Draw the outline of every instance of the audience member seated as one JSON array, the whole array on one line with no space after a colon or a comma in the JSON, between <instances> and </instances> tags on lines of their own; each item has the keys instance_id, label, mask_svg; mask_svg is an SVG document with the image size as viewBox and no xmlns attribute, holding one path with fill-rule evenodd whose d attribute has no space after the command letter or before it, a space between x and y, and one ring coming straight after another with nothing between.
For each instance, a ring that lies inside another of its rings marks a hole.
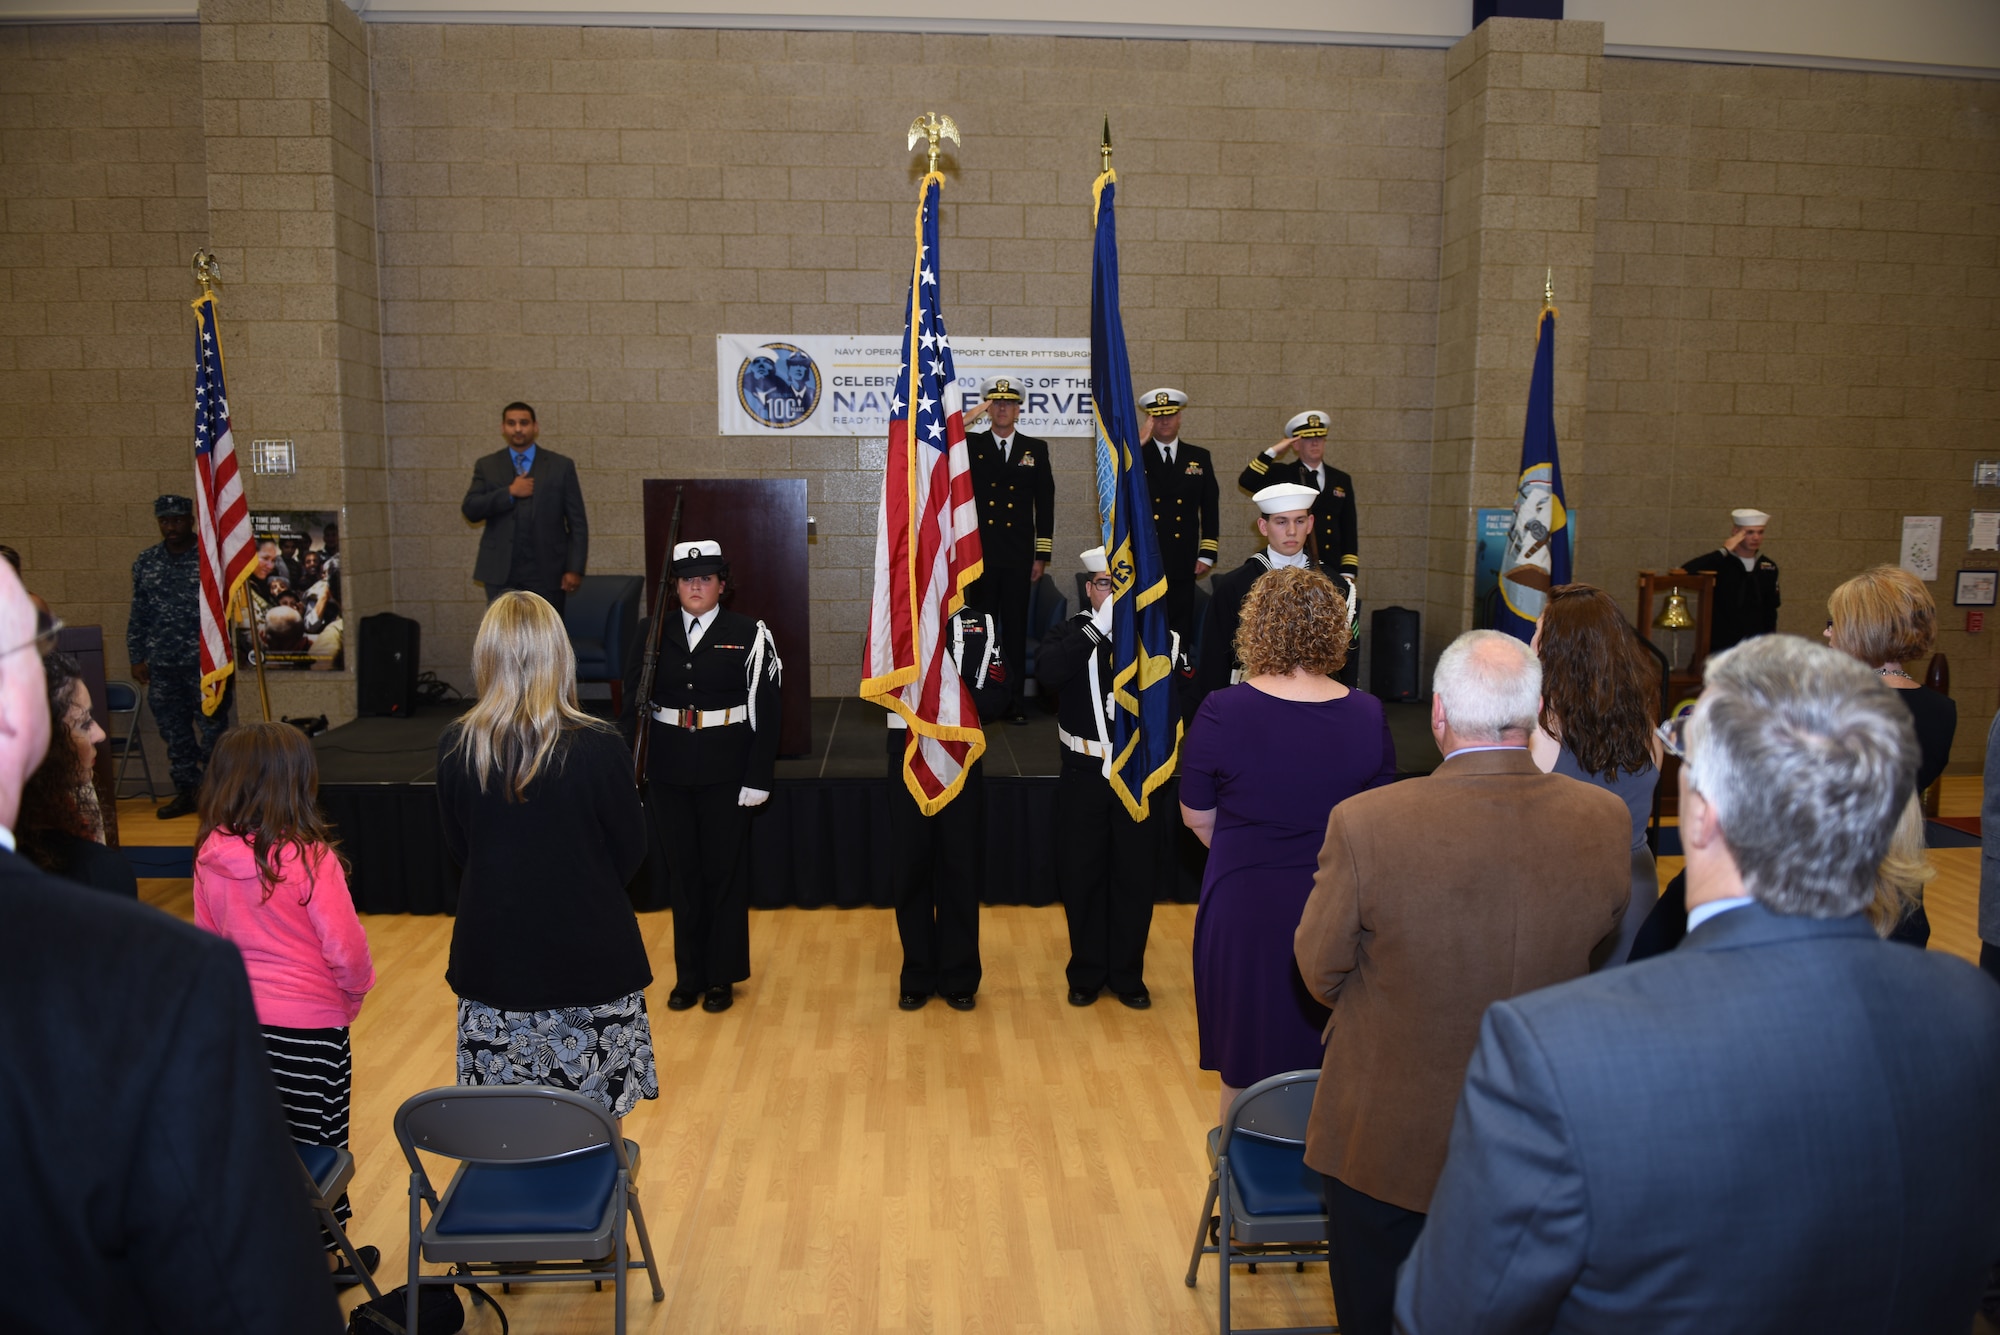
<instances>
[{"instance_id":1,"label":"audience member seated","mask_svg":"<svg viewBox=\"0 0 2000 1335\"><path fill-rule=\"evenodd\" d=\"M1625 804L1630 818L1630 899L1616 938L1609 942L1598 966L1626 963L1633 940L1659 895L1657 870L1647 838L1661 752L1655 730L1659 676L1612 597L1591 585L1573 584L1554 588L1539 621L1532 644L1542 667L1542 706L1530 749L1538 768L1605 788Z\"/></svg>"},{"instance_id":2,"label":"audience member seated","mask_svg":"<svg viewBox=\"0 0 2000 1335\"><path fill-rule=\"evenodd\" d=\"M1397 1270L1421 1229L1445 1155L1454 1104L1489 1004L1583 974L1605 939L1614 937L1629 899L1629 818L1624 804L1601 788L1538 771L1527 749L1541 698L1541 666L1528 645L1494 631L1473 631L1459 637L1441 656L1433 674L1432 731L1444 760L1432 775L1352 797L1333 809L1295 943L1297 967L1315 996L1332 1009L1321 1073L1307 1132L1305 1162L1325 1177L1335 1306L1345 1335L1389 1335Z\"/></svg>"},{"instance_id":3,"label":"audience member seated","mask_svg":"<svg viewBox=\"0 0 2000 1335\"><path fill-rule=\"evenodd\" d=\"M22 790L50 744L49 707L41 655L52 649L53 634L37 637L35 611L11 566L0 562L0 914L13 947L0 974L0 1090L0 1175L8 1207L0 1211L0 1249L15 1277L0 1300L0 1325L11 1331L142 1331L198 1329L241 1335L333 1335L342 1328L338 1307L317 1250L298 1161L282 1120L240 960L234 947L156 910L50 877L13 851Z\"/></svg>"},{"instance_id":4,"label":"audience member seated","mask_svg":"<svg viewBox=\"0 0 2000 1335\"><path fill-rule=\"evenodd\" d=\"M92 776L97 746L106 736L92 713L90 696L76 661L67 655L53 652L43 660L51 740L46 757L30 778L22 794L17 836L20 853L45 871L82 885L137 899L138 889L134 873L122 853L105 846L106 826Z\"/></svg>"},{"instance_id":5,"label":"audience member seated","mask_svg":"<svg viewBox=\"0 0 2000 1335\"><path fill-rule=\"evenodd\" d=\"M1613 969L1493 1005L1486 1013L1452 1126L1450 1151L1425 1230L1399 1276L1397 1328L1415 1335L1752 1331L1967 1332L1993 1259L2000 1254L2000 991L1964 962L1939 953L1886 948L1864 916L1895 825L1912 791L1920 754L1910 717L1866 666L1795 637L1765 635L1708 660L1705 689L1689 719L1668 729L1668 747L1683 758L1679 812L1693 925L1682 948L1643 967Z\"/></svg>"},{"instance_id":6,"label":"audience member seated","mask_svg":"<svg viewBox=\"0 0 2000 1335\"><path fill-rule=\"evenodd\" d=\"M349 1029L375 979L369 947L348 889L345 864L316 805L318 778L315 753L306 736L290 723L241 724L218 739L201 787L193 889L194 924L235 944L243 958L263 1038L292 1138L300 1142L342 1148L348 1146L352 1061ZM332 1236L323 1231L323 1245L338 1277L355 1281ZM344 1193L333 1209L343 1227L352 1214ZM357 1249L371 1271L379 1253L372 1246Z\"/></svg>"},{"instance_id":7,"label":"audience member seated","mask_svg":"<svg viewBox=\"0 0 2000 1335\"><path fill-rule=\"evenodd\" d=\"M627 751L616 731L577 708L574 653L557 610L536 593L501 591L486 609L472 654L478 700L439 740L437 784L446 847L463 870L446 978L458 998L457 1083L550 1085L591 1095L619 1118L659 1092L643 988L653 980L647 952L625 888L646 856L647 828Z\"/></svg>"},{"instance_id":8,"label":"audience member seated","mask_svg":"<svg viewBox=\"0 0 2000 1335\"><path fill-rule=\"evenodd\" d=\"M1332 680L1345 662L1349 623L1346 602L1325 575L1306 569L1279 569L1258 579L1244 602L1234 644L1246 679L1206 696L1183 743L1179 793L1183 820L1210 849L1194 930L1193 969L1202 1069L1221 1073L1221 1115L1240 1090L1269 1075L1318 1065L1326 1013L1306 989L1291 961L1293 933L1305 903L1330 810L1355 793L1395 781L1394 745L1380 701Z\"/></svg>"}]
</instances>

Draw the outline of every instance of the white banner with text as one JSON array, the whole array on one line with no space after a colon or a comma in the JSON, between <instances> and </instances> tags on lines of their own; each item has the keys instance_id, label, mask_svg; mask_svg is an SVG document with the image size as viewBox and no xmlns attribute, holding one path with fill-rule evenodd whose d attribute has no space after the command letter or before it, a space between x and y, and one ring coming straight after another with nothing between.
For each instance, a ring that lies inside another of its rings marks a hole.
<instances>
[{"instance_id":1,"label":"white banner with text","mask_svg":"<svg viewBox=\"0 0 2000 1335\"><path fill-rule=\"evenodd\" d=\"M901 367L901 337L718 334L717 339L718 431L725 436L799 435L885 437ZM1089 339L952 337L951 345L957 377L969 408L978 402L982 381L1004 376L1019 384L1024 398L1017 430L1036 437L1091 437Z\"/></svg>"}]
</instances>

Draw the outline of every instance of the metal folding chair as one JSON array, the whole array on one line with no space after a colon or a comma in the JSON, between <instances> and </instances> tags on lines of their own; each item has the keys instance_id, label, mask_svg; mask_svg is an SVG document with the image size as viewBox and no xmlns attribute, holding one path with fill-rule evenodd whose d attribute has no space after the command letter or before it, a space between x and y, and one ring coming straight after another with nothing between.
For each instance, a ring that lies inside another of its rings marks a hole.
<instances>
[{"instance_id":1,"label":"metal folding chair","mask_svg":"<svg viewBox=\"0 0 2000 1335\"><path fill-rule=\"evenodd\" d=\"M157 799L158 795L141 734L146 695L144 691L128 681L112 680L106 682L106 711L111 725L107 742L110 752L118 760L114 790L116 796L123 798L127 767L135 753L142 768L148 799ZM127 719L124 731L120 732L117 722L121 716Z\"/></svg>"},{"instance_id":2,"label":"metal folding chair","mask_svg":"<svg viewBox=\"0 0 2000 1335\"><path fill-rule=\"evenodd\" d=\"M646 1269L655 1303L665 1299L640 1204L632 1184L639 1160L639 1145L620 1136L618 1122L596 1100L567 1090L523 1085L447 1087L424 1091L406 1100L394 1117L395 1132L411 1169L407 1332L417 1335L419 1289L426 1285L466 1284L468 1276L488 1275L505 1283L614 1281L615 1331L625 1333L628 1269ZM442 1196L434 1190L417 1152L421 1150L460 1161ZM642 1260L629 1261L625 1223L628 1212L638 1234ZM424 1276L419 1260L450 1264L454 1273Z\"/></svg>"},{"instance_id":3,"label":"metal folding chair","mask_svg":"<svg viewBox=\"0 0 2000 1335\"><path fill-rule=\"evenodd\" d=\"M334 1205L352 1180L355 1170L355 1160L348 1150L337 1147L305 1142L294 1142L308 1186L309 1202L372 1299L380 1299L382 1294L371 1272L364 1267L358 1254L334 1212Z\"/></svg>"},{"instance_id":4,"label":"metal folding chair","mask_svg":"<svg viewBox=\"0 0 2000 1335\"><path fill-rule=\"evenodd\" d=\"M1211 1130L1206 1141L1212 1169L1185 1283L1194 1288L1202 1255L1219 1255L1220 1335L1231 1333L1231 1275L1233 1266L1290 1261L1301 1271L1308 1262L1330 1264L1329 1227L1323 1196L1323 1178L1303 1163L1305 1135L1320 1072L1300 1070L1268 1077L1247 1088L1233 1101L1223 1125ZM1267 1327L1241 1335L1337 1335L1339 1326Z\"/></svg>"}]
</instances>

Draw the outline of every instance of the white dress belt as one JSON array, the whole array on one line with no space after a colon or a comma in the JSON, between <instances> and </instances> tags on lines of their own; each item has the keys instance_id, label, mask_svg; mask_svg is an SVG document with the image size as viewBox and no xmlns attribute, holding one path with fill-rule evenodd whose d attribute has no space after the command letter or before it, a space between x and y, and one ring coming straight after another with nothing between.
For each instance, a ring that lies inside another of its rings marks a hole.
<instances>
[{"instance_id":1,"label":"white dress belt","mask_svg":"<svg viewBox=\"0 0 2000 1335\"><path fill-rule=\"evenodd\" d=\"M747 706L738 706L717 710L670 709L656 706L650 712L656 721L690 730L698 730L723 726L748 721L749 713Z\"/></svg>"},{"instance_id":2,"label":"white dress belt","mask_svg":"<svg viewBox=\"0 0 2000 1335\"><path fill-rule=\"evenodd\" d=\"M1108 744L1092 739L1087 739L1070 733L1059 725L1058 730L1059 739L1064 746L1075 752L1099 759L1107 757L1110 753Z\"/></svg>"}]
</instances>

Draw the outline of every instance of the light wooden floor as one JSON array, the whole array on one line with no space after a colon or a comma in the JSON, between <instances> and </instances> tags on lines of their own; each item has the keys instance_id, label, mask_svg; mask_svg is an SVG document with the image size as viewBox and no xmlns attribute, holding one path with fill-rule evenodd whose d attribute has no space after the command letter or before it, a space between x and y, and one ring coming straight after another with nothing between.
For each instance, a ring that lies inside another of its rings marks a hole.
<instances>
[{"instance_id":1,"label":"light wooden floor","mask_svg":"<svg viewBox=\"0 0 2000 1335\"><path fill-rule=\"evenodd\" d=\"M662 1093L627 1119L626 1132L644 1148L639 1184L668 1296L656 1306L635 1280L632 1330L766 1332L1211 1332L1215 1323L1215 1262L1205 1261L1198 1290L1181 1284L1207 1174L1202 1140L1215 1115L1217 1078L1198 1070L1190 976L1192 906L1158 908L1147 960L1155 1007L1140 1014L1107 999L1079 1012L1064 1001L1065 924L1060 909L988 908L981 917L986 975L976 1012L958 1015L937 1002L913 1015L893 1006L899 947L888 911L788 910L752 914L754 977L725 1016L666 1010L664 981L649 990ZM452 1080L454 1000L442 979L452 920L442 917L366 916L380 982L354 1028L355 1239L381 1247L385 1288L398 1282L405 1263L406 1176L390 1122L406 1094ZM1334 1319L1324 1270L1267 1269L1236 1279L1238 1325L1313 1324ZM1933 851L1940 873L1927 896L1936 948L1973 958L1978 849ZM519 1289L504 1302L520 1334L609 1330L612 1298L581 1284ZM155 822L143 801L122 805L127 842L187 843L193 822ZM641 917L655 966L671 970L671 916ZM143 881L147 900L187 917L188 881ZM1945 814L1977 814L1977 778L1948 780ZM498 1330L484 1314L469 1329ZM1663 859L1663 882L1680 863Z\"/></svg>"}]
</instances>

